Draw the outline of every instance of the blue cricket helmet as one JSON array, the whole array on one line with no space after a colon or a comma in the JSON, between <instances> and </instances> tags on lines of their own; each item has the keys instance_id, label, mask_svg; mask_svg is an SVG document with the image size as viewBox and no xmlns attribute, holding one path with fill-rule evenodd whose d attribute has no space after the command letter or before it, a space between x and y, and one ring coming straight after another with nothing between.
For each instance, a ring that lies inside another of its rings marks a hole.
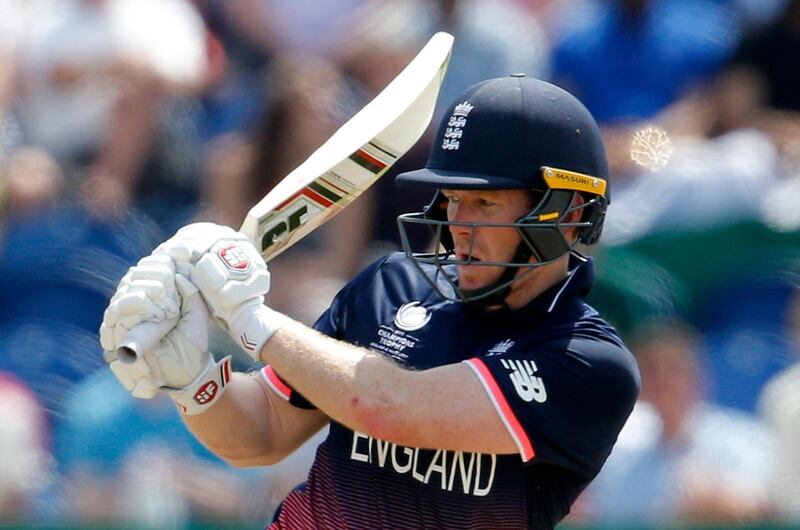
<instances>
[{"instance_id":1,"label":"blue cricket helmet","mask_svg":"<svg viewBox=\"0 0 800 530\"><path fill-rule=\"evenodd\" d=\"M487 298L495 301L518 276L515 268L537 266L552 262L572 250L577 243L592 244L599 239L609 199L608 168L604 146L598 125L587 109L570 93L550 83L520 74L483 81L469 88L449 106L441 122L425 168L397 175L396 182L401 185L417 185L437 189L522 189L534 192L538 202L532 210L512 225L519 230L523 240L513 262L503 262L509 268L501 286L492 286L489 293L458 293L461 300L472 301ZM433 201L423 213L401 215L398 219L401 238L407 254L418 263L459 263L452 259L453 243L447 227L446 200L438 190ZM437 247L440 242L449 255L422 255L411 252L405 232L407 224L428 222L434 230ZM582 211L580 222L565 223L564 216L577 209ZM562 230L573 226L579 234L576 241L567 240ZM583 195L583 204L572 206L576 194Z\"/></svg>"}]
</instances>

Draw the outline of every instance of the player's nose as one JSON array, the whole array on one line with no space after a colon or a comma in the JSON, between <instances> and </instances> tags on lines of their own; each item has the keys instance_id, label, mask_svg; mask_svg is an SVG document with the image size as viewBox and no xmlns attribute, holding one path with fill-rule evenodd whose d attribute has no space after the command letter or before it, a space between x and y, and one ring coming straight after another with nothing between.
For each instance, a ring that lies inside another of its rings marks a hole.
<instances>
[{"instance_id":1,"label":"player's nose","mask_svg":"<svg viewBox=\"0 0 800 530\"><path fill-rule=\"evenodd\" d=\"M454 241L457 242L464 241L468 241L472 236L474 229L467 221L457 221L464 224L451 224L448 228Z\"/></svg>"}]
</instances>

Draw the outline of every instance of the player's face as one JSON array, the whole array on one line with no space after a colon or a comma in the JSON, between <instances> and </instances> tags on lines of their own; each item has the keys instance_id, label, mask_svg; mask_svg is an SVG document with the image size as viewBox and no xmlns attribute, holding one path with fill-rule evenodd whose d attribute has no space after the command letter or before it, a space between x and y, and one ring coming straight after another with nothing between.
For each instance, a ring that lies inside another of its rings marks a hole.
<instances>
[{"instance_id":1,"label":"player's face","mask_svg":"<svg viewBox=\"0 0 800 530\"><path fill-rule=\"evenodd\" d=\"M466 260L470 257L479 264L458 265L459 287L466 290L473 290L488 286L496 282L503 273L505 267L480 265L480 261L511 262L521 238L516 229L511 227L459 226L450 225L449 229L454 239L456 260ZM530 196L524 190L443 190L444 196L448 199L447 214L449 221L472 223L512 223L532 209ZM470 239L472 246L470 251Z\"/></svg>"}]
</instances>

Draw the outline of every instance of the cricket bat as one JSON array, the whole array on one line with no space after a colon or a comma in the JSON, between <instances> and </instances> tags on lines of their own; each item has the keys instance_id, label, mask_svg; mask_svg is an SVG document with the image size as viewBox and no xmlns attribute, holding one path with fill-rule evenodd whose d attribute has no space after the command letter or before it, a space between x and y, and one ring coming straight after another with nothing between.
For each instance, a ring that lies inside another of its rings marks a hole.
<instances>
[{"instance_id":1,"label":"cricket bat","mask_svg":"<svg viewBox=\"0 0 800 530\"><path fill-rule=\"evenodd\" d=\"M433 115L438 94L449 60L454 39L452 35L441 32L436 34L398 76L377 96L339 129L298 167L290 173L248 212L240 231L249 236L260 249L265 262L272 259L333 217L366 190L415 144L427 128Z\"/></svg>"},{"instance_id":2,"label":"cricket bat","mask_svg":"<svg viewBox=\"0 0 800 530\"><path fill-rule=\"evenodd\" d=\"M453 36L443 31L434 35L420 52L386 88L341 127L299 166L287 175L248 212L240 230L257 245L265 261L271 260L337 214L367 189L419 140L431 121L439 91L448 65L454 40ZM151 350L173 324L145 322L130 330L117 353L125 362L133 362L139 353Z\"/></svg>"}]
</instances>

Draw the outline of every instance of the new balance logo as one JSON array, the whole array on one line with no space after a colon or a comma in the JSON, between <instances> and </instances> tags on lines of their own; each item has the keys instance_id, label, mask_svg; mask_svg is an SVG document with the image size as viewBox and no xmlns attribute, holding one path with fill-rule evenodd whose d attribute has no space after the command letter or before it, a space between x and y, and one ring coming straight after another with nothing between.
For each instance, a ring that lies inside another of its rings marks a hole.
<instances>
[{"instance_id":1,"label":"new balance logo","mask_svg":"<svg viewBox=\"0 0 800 530\"><path fill-rule=\"evenodd\" d=\"M527 402L535 401L539 403L545 402L547 398L547 393L542 378L535 376L537 369L535 362L531 360L515 360L501 359L502 366L511 371L510 378L513 385L520 398Z\"/></svg>"},{"instance_id":2,"label":"new balance logo","mask_svg":"<svg viewBox=\"0 0 800 530\"><path fill-rule=\"evenodd\" d=\"M508 340L501 341L496 344L491 348L487 351L486 356L492 356L501 355L507 353L509 350L515 343L513 340L507 339Z\"/></svg>"}]
</instances>

